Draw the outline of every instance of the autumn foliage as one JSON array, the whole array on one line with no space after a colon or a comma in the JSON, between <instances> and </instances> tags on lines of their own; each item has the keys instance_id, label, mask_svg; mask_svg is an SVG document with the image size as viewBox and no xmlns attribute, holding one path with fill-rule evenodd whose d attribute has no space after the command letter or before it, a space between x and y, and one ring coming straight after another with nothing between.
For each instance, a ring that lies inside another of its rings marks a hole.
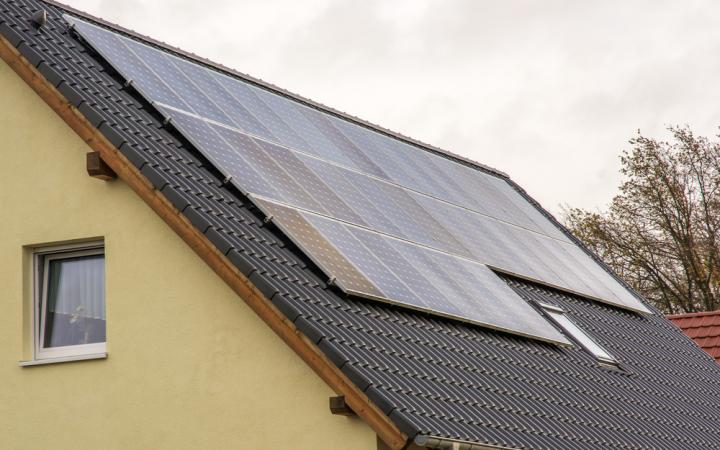
<instances>
[{"instance_id":1,"label":"autumn foliage","mask_svg":"<svg viewBox=\"0 0 720 450\"><path fill-rule=\"evenodd\" d=\"M623 179L617 195L605 211L593 212L575 208L565 208L564 221L571 231L602 258L622 277L638 291L666 313L698 312L720 309L720 252L718 231L720 227L720 143L694 135L688 128L669 128L673 139L666 142L638 135L630 141L631 149L624 152L621 158Z\"/></svg>"}]
</instances>

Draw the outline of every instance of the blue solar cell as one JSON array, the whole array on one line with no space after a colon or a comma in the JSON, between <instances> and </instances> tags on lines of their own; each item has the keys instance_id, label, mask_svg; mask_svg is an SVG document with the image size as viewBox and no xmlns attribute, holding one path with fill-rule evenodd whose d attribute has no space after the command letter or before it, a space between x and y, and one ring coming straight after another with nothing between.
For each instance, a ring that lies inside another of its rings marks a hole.
<instances>
[{"instance_id":1,"label":"blue solar cell","mask_svg":"<svg viewBox=\"0 0 720 450\"><path fill-rule=\"evenodd\" d=\"M325 273L330 281L337 284L347 291L354 292L360 292L375 298L383 298L384 294L344 255L314 226L307 221L303 214L291 208L274 203L255 198L256 203L273 221L278 227L288 234L298 246L304 250L307 254Z\"/></svg>"},{"instance_id":2,"label":"blue solar cell","mask_svg":"<svg viewBox=\"0 0 720 450\"><path fill-rule=\"evenodd\" d=\"M497 225L494 220L448 203L436 202L432 199L418 194L413 194L414 199L430 213L443 226L448 230L453 230L453 234L459 242L477 261L498 263L504 261L508 256L505 248L499 240L495 229Z\"/></svg>"},{"instance_id":3,"label":"blue solar cell","mask_svg":"<svg viewBox=\"0 0 720 450\"><path fill-rule=\"evenodd\" d=\"M452 174L440 171L437 166L433 165L433 161L441 160L450 164L455 164L448 160L421 150L416 147L402 142L397 141L392 142L391 151L399 155L403 161L413 161L409 165L417 180L417 184L411 187L415 190L427 194L436 198L483 212L485 210L479 207L479 202L474 199L483 197L483 192L475 191L468 193L462 185L455 180Z\"/></svg>"},{"instance_id":4,"label":"blue solar cell","mask_svg":"<svg viewBox=\"0 0 720 450\"><path fill-rule=\"evenodd\" d=\"M95 26L73 19L76 30L94 45L96 50L118 70L126 79L131 80L140 92L152 100L161 102L180 109L190 110L189 105L185 102L155 74L151 71L149 67L134 54L126 45L130 40L126 38L113 34Z\"/></svg>"},{"instance_id":5,"label":"blue solar cell","mask_svg":"<svg viewBox=\"0 0 720 450\"><path fill-rule=\"evenodd\" d=\"M572 272L582 275L579 278L590 291L600 298L617 299L616 294L606 285L606 281L601 274L608 275L601 270L597 271L592 268L599 268L595 262L590 260L589 256L573 244L562 243L559 245L555 242L547 242L550 240L543 236L539 236L537 241L541 241L546 247L553 247L555 256L562 259L566 266L572 267ZM583 292L577 288L576 292ZM577 254L574 250L578 250Z\"/></svg>"},{"instance_id":6,"label":"blue solar cell","mask_svg":"<svg viewBox=\"0 0 720 450\"><path fill-rule=\"evenodd\" d=\"M343 155L345 159L352 161L351 167L368 174L385 179L389 179L380 166L369 159L362 151L337 129L325 115L314 109L307 108L303 108L302 112L335 146L337 152L334 153Z\"/></svg>"},{"instance_id":7,"label":"blue solar cell","mask_svg":"<svg viewBox=\"0 0 720 450\"><path fill-rule=\"evenodd\" d=\"M383 293L383 298L402 304L419 306L421 302L410 287L400 279L375 255L369 251L367 247L349 231L349 226L333 220L309 214L303 214L304 218L310 223L350 261ZM362 295L369 295L365 292L356 292ZM363 233L371 233L369 230Z\"/></svg>"},{"instance_id":8,"label":"blue solar cell","mask_svg":"<svg viewBox=\"0 0 720 450\"><path fill-rule=\"evenodd\" d=\"M614 280L610 274L597 263L584 251L575 245L568 244L562 247L570 256L570 262L574 268L578 269L592 276L587 279L587 283L595 283L595 279L602 286L597 289L604 292L609 290L613 294L613 298L607 297L628 308L643 312L650 312L650 310L637 300L634 294ZM606 297L599 296L599 300L605 300Z\"/></svg>"},{"instance_id":9,"label":"blue solar cell","mask_svg":"<svg viewBox=\"0 0 720 450\"><path fill-rule=\"evenodd\" d=\"M552 223L533 205L524 198L506 181L495 177L487 176L488 181L496 186L496 190L503 195L503 198L513 205L527 217L536 226L529 228L534 229L555 239L567 242L572 243L568 236L563 233L559 228Z\"/></svg>"},{"instance_id":10,"label":"blue solar cell","mask_svg":"<svg viewBox=\"0 0 720 450\"><path fill-rule=\"evenodd\" d=\"M498 323L503 320L502 316L508 314L509 305L504 302L486 301L490 299L494 299L498 297L492 293L489 284L475 269L486 268L479 264L470 263L464 260L440 253L432 254L433 266L443 268L444 276L458 286L463 294L455 299L455 305L463 315L477 315L477 310L482 309L482 318L493 323Z\"/></svg>"},{"instance_id":11,"label":"blue solar cell","mask_svg":"<svg viewBox=\"0 0 720 450\"><path fill-rule=\"evenodd\" d=\"M519 227L513 226L498 225L495 229L497 232L495 236L508 252L509 257L506 259L505 266L498 267L510 273L519 273L515 270L522 270L522 274L527 274L531 279L542 280L549 284L559 287L567 286L551 264L550 258L544 254L544 249L533 239L529 239L526 231Z\"/></svg>"},{"instance_id":12,"label":"blue solar cell","mask_svg":"<svg viewBox=\"0 0 720 450\"><path fill-rule=\"evenodd\" d=\"M354 182L353 173L347 170L307 156L300 155L299 157L305 165L319 175L328 186L334 192L360 216L364 219L362 224L355 221L350 222L365 225L376 230L400 236L404 233L374 205L377 204L360 185ZM340 218L334 211L330 211L332 217Z\"/></svg>"},{"instance_id":13,"label":"blue solar cell","mask_svg":"<svg viewBox=\"0 0 720 450\"><path fill-rule=\"evenodd\" d=\"M261 147L283 167L295 180L302 181L303 188L315 199L321 199L322 209L316 211L324 213L341 220L363 225L367 223L343 200L329 187L325 178L321 179L304 161L309 161L313 159L291 151L286 148L260 140L254 142Z\"/></svg>"},{"instance_id":14,"label":"blue solar cell","mask_svg":"<svg viewBox=\"0 0 720 450\"><path fill-rule=\"evenodd\" d=\"M346 167L354 168L352 160L348 159L336 146L333 142L329 139L310 121L302 111L305 107L289 101L285 98L260 89L254 91L258 97L299 136L308 144L306 146L296 148L296 150L315 156L324 160L333 162Z\"/></svg>"},{"instance_id":15,"label":"blue solar cell","mask_svg":"<svg viewBox=\"0 0 720 450\"><path fill-rule=\"evenodd\" d=\"M523 242L527 242L532 243L534 250L540 259L549 261L548 268L552 270L561 282L558 286L567 288L575 292L595 292L588 286L586 277L578 276L579 272L569 257L568 253L564 251L561 244L554 240L539 234L530 232L523 230L518 231L522 236Z\"/></svg>"},{"instance_id":16,"label":"blue solar cell","mask_svg":"<svg viewBox=\"0 0 720 450\"><path fill-rule=\"evenodd\" d=\"M282 167L248 136L216 125L211 125L212 129L236 152L258 173L263 180L277 191L285 202L301 208L323 213L323 209L305 189L302 185L287 173ZM237 180L242 183L242 179Z\"/></svg>"},{"instance_id":17,"label":"blue solar cell","mask_svg":"<svg viewBox=\"0 0 720 450\"><path fill-rule=\"evenodd\" d=\"M419 306L429 310L436 308L438 304L453 304L452 300L448 298L424 276L419 272L409 260L395 249L391 239L370 231L349 227L351 232L356 236L369 251L385 264L387 270L393 273L408 286L412 289L419 301ZM452 311L446 311L449 315Z\"/></svg>"},{"instance_id":18,"label":"blue solar cell","mask_svg":"<svg viewBox=\"0 0 720 450\"><path fill-rule=\"evenodd\" d=\"M155 49L131 40L125 40L125 43L136 56L142 61L170 88L189 105L189 111L206 118L224 123L232 122L190 79L181 72L173 62L173 58L160 52Z\"/></svg>"},{"instance_id":19,"label":"blue solar cell","mask_svg":"<svg viewBox=\"0 0 720 450\"><path fill-rule=\"evenodd\" d=\"M439 264L442 259L440 254L435 254L422 247L410 244L403 241L393 240L387 240L388 244L406 260L411 262L412 268L416 271L443 295L436 299L436 303L448 303L452 309L445 307L442 311L447 314L454 315L461 317L467 317L460 306L465 298L472 294L467 292L447 273L447 267ZM472 316L468 317L468 321L482 315L478 308ZM455 298L461 300L459 305L454 302ZM492 321L489 317L485 320Z\"/></svg>"},{"instance_id":20,"label":"blue solar cell","mask_svg":"<svg viewBox=\"0 0 720 450\"><path fill-rule=\"evenodd\" d=\"M385 216L392 221L397 229L401 232L399 236L422 244L463 255L469 256L469 252L441 225L422 207L414 200L409 192L391 184L379 182L360 174L349 172L345 175L350 182L363 192L367 193L371 198L383 200L374 202Z\"/></svg>"},{"instance_id":21,"label":"blue solar cell","mask_svg":"<svg viewBox=\"0 0 720 450\"><path fill-rule=\"evenodd\" d=\"M371 179L356 173L348 172L347 175L351 184L361 191L369 198L375 200L375 206L388 221L390 221L399 232L397 236L406 239L425 244L430 244L433 240L416 220L405 212L402 206L396 203L388 192L393 187L383 183L378 183Z\"/></svg>"},{"instance_id":22,"label":"blue solar cell","mask_svg":"<svg viewBox=\"0 0 720 450\"><path fill-rule=\"evenodd\" d=\"M452 190L459 193L466 199L471 198L473 200L458 204L491 217L520 225L525 225L513 220L507 209L508 207L494 189L484 180L488 175L476 170L436 155L429 155L428 159L438 172L443 174L445 180L453 186Z\"/></svg>"},{"instance_id":23,"label":"blue solar cell","mask_svg":"<svg viewBox=\"0 0 720 450\"><path fill-rule=\"evenodd\" d=\"M335 127L339 130L357 147L362 150L368 159L375 164L381 166L383 170L387 175L388 179L400 185L410 187L415 186L419 183L406 168L407 164L403 160L402 156L390 150L389 146L385 145L387 140L381 138L375 133L371 132L365 128L355 124L333 117L332 120Z\"/></svg>"},{"instance_id":24,"label":"blue solar cell","mask_svg":"<svg viewBox=\"0 0 720 450\"><path fill-rule=\"evenodd\" d=\"M282 195L242 157L240 153L236 151L203 120L186 114L160 107L160 110L172 118L173 124L182 131L183 135L198 148L208 159L221 168L226 175L231 175L234 181L243 180L238 186L243 192L250 192L273 198L282 199Z\"/></svg>"},{"instance_id":25,"label":"blue solar cell","mask_svg":"<svg viewBox=\"0 0 720 450\"><path fill-rule=\"evenodd\" d=\"M268 130L276 137L278 143L289 146L293 148L307 148L308 144L294 131L269 107L257 96L260 89L244 83L240 83L236 80L221 74L215 74L215 79L247 110Z\"/></svg>"},{"instance_id":26,"label":"blue solar cell","mask_svg":"<svg viewBox=\"0 0 720 450\"><path fill-rule=\"evenodd\" d=\"M210 70L206 68L175 57L173 61L184 74L194 82L203 93L216 105L217 105L230 120L227 124L237 128L247 133L270 140L277 140L273 134L266 128L221 85Z\"/></svg>"}]
</instances>

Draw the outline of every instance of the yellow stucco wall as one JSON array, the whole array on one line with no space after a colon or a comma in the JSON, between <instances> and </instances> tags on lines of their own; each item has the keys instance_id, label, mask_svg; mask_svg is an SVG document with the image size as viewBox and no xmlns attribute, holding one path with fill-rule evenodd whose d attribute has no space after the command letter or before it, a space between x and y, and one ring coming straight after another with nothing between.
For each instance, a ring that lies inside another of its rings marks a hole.
<instances>
[{"instance_id":1,"label":"yellow stucco wall","mask_svg":"<svg viewBox=\"0 0 720 450\"><path fill-rule=\"evenodd\" d=\"M85 154L89 149L4 62L0 63L0 449L364 449L377 449L375 434L359 419L330 415L327 403L332 392L121 180L107 183L86 176ZM17 362L28 356L24 338L27 315L27 252L23 246L102 236L106 246L108 359L20 368Z\"/></svg>"}]
</instances>

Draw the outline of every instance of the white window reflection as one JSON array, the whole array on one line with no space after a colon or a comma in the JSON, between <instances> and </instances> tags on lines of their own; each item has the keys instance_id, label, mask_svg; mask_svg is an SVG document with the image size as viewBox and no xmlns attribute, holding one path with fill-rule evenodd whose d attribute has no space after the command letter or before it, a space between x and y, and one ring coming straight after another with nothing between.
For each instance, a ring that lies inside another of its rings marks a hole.
<instances>
[{"instance_id":1,"label":"white window reflection","mask_svg":"<svg viewBox=\"0 0 720 450\"><path fill-rule=\"evenodd\" d=\"M595 342L588 334L569 319L563 310L551 305L541 304L546 313L571 337L583 347L601 361L608 363L615 363L616 359Z\"/></svg>"}]
</instances>

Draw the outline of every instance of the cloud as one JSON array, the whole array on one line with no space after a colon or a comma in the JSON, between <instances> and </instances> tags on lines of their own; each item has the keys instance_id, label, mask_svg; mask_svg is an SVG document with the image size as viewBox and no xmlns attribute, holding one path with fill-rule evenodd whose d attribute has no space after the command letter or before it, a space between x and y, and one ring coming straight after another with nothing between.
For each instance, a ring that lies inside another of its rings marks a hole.
<instances>
[{"instance_id":1,"label":"cloud","mask_svg":"<svg viewBox=\"0 0 720 450\"><path fill-rule=\"evenodd\" d=\"M407 0L385 1L317 0L207 1L67 0L76 7L366 119L506 171L550 210L557 212L560 202L588 208L600 207L610 200L619 181L619 155L637 128L649 135L663 135L666 124L689 124L700 134L715 136L720 88L713 78L719 71L720 11L711 1L683 1L591 2L514 0L503 2L471 0Z\"/></svg>"}]
</instances>

